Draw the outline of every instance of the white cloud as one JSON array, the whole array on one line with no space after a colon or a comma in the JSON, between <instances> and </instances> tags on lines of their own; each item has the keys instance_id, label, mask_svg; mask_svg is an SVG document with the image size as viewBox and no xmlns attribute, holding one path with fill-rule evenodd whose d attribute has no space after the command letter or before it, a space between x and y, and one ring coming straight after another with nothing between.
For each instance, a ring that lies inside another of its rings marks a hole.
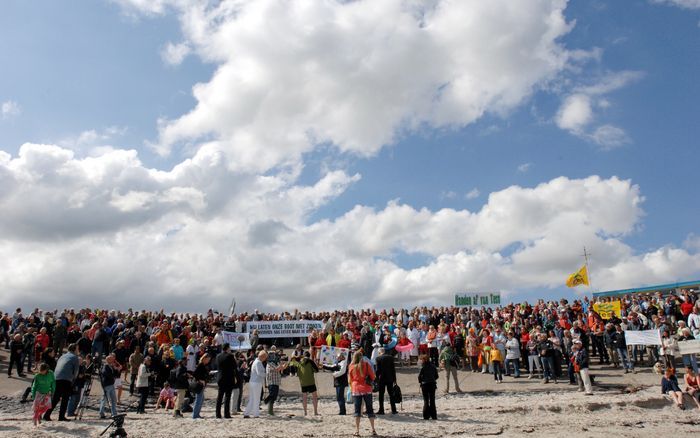
<instances>
[{"instance_id":1,"label":"white cloud","mask_svg":"<svg viewBox=\"0 0 700 438\"><path fill-rule=\"evenodd\" d=\"M700 251L700 235L697 235L693 233L690 233L685 240L683 244L683 247L689 249L689 250Z\"/></svg>"},{"instance_id":2,"label":"white cloud","mask_svg":"<svg viewBox=\"0 0 700 438\"><path fill-rule=\"evenodd\" d=\"M4 101L0 107L0 112L2 116L2 119L7 119L21 115L21 108L17 102L12 100Z\"/></svg>"},{"instance_id":3,"label":"white cloud","mask_svg":"<svg viewBox=\"0 0 700 438\"><path fill-rule=\"evenodd\" d=\"M532 163L529 162L525 163L519 164L517 168L518 172L522 173L526 173L532 167Z\"/></svg>"},{"instance_id":4,"label":"white cloud","mask_svg":"<svg viewBox=\"0 0 700 438\"><path fill-rule=\"evenodd\" d=\"M169 65L174 66L181 64L184 59L191 53L191 49L187 43L183 43L175 44L168 42L161 52L161 57L165 63Z\"/></svg>"},{"instance_id":5,"label":"white cloud","mask_svg":"<svg viewBox=\"0 0 700 438\"><path fill-rule=\"evenodd\" d=\"M590 97L584 94L575 94L567 97L560 108L556 118L557 125L562 129L568 130L578 134L582 129L589 124L592 118L593 114Z\"/></svg>"},{"instance_id":6,"label":"white cloud","mask_svg":"<svg viewBox=\"0 0 700 438\"><path fill-rule=\"evenodd\" d=\"M465 196L466 199L470 199L469 200L478 198L480 195L480 191L477 189L479 188L474 188L468 192Z\"/></svg>"},{"instance_id":7,"label":"white cloud","mask_svg":"<svg viewBox=\"0 0 700 438\"><path fill-rule=\"evenodd\" d=\"M320 207L336 198L361 177L331 170L311 186L297 185L298 173L262 176L232 173L225 154L206 147L168 172L145 168L133 151L113 150L98 157L76 158L72 151L57 146L25 144L16 157L0 153L0 183L5 189L0 195L0 257L7 261L0 289L14 293L0 295L0 306L11 305L22 296L22 304L77 305L96 302L107 307L150 306L198 310L227 303L235 295L242 307L279 308L330 308L351 295L353 306L364 304L397 305L406 302L444 302L456 289L487 287L513 291L523 287L557 287L576 263L583 243L594 252L598 287L619 287L700 273L698 250L667 247L638 255L622 240L635 230L642 216L640 189L629 181L592 177L576 180L561 177L531 188L514 186L489 194L487 203L478 211L416 209L395 200L379 210L359 205L335 219L309 220ZM391 261L396 251L429 256L429 263L407 271Z\"/></svg>"},{"instance_id":8,"label":"white cloud","mask_svg":"<svg viewBox=\"0 0 700 438\"><path fill-rule=\"evenodd\" d=\"M685 9L700 9L700 0L651 0L652 3L663 4L678 6Z\"/></svg>"},{"instance_id":9,"label":"white cloud","mask_svg":"<svg viewBox=\"0 0 700 438\"><path fill-rule=\"evenodd\" d=\"M160 154L167 154L180 143L207 138L230 157L230 164L238 169L261 171L297 162L303 154L322 144L332 144L340 150L368 157L406 133L423 127L457 127L470 124L486 113L505 113L522 103L538 86L553 78L565 67L569 54L558 40L571 29L562 12L567 3L560 0L530 0L516 6L505 0L485 2L409 1L396 0L347 2L327 0L318 2L264 0L228 2L214 4L174 2L169 6L178 10L187 46L205 61L220 65L211 80L193 87L197 107L178 118L160 120L159 139L152 145ZM155 7L134 0L129 5L150 14L169 9L161 2Z\"/></svg>"},{"instance_id":10,"label":"white cloud","mask_svg":"<svg viewBox=\"0 0 700 438\"><path fill-rule=\"evenodd\" d=\"M635 71L622 71L608 74L600 78L593 84L574 88L572 94L566 96L557 113L554 120L559 128L566 130L575 135L600 145L602 149L609 150L630 142L629 136L622 128L609 124L603 124L595 127L591 127L596 117L594 107L604 110L612 105L610 101L605 95L641 78L643 73Z\"/></svg>"}]
</instances>

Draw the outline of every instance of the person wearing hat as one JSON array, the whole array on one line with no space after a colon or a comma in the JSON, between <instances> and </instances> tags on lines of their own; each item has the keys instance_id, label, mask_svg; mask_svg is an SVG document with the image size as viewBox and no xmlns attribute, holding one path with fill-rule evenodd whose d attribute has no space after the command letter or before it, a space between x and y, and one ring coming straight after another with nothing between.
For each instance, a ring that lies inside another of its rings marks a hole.
<instances>
[{"instance_id":1,"label":"person wearing hat","mask_svg":"<svg viewBox=\"0 0 700 438\"><path fill-rule=\"evenodd\" d=\"M337 363L334 365L323 365L323 368L333 372L334 383L334 387L336 391L336 398L339 408L339 415L346 415L346 404L345 393L348 386L348 366L345 353L341 351L337 355Z\"/></svg>"},{"instance_id":2,"label":"person wearing hat","mask_svg":"<svg viewBox=\"0 0 700 438\"><path fill-rule=\"evenodd\" d=\"M591 382L589 372L589 361L588 354L581 341L577 339L573 343L572 349L573 351L573 355L574 371L579 375L579 391L585 391L585 395L593 395Z\"/></svg>"}]
</instances>

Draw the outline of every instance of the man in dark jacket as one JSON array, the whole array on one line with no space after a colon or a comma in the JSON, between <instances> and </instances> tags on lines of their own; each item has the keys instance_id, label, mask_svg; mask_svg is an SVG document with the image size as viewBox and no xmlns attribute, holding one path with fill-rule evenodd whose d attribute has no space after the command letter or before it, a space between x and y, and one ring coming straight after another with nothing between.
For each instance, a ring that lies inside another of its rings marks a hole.
<instances>
[{"instance_id":1,"label":"man in dark jacket","mask_svg":"<svg viewBox=\"0 0 700 438\"><path fill-rule=\"evenodd\" d=\"M395 401L393 394L393 389L396 382L396 373L394 363L394 359L392 355L386 353L384 349L380 347L379 351L379 355L376 360L376 372L379 389L379 408L377 412L378 415L384 415L384 399L385 391L388 392L392 415L397 413Z\"/></svg>"},{"instance_id":2,"label":"man in dark jacket","mask_svg":"<svg viewBox=\"0 0 700 438\"><path fill-rule=\"evenodd\" d=\"M429 359L426 354L420 356L421 369L418 376L418 380L420 385L424 401L423 414L423 418L426 420L430 419L437 420L437 417L435 401L435 394L437 386L438 371L434 364Z\"/></svg>"},{"instance_id":3,"label":"man in dark jacket","mask_svg":"<svg viewBox=\"0 0 700 438\"><path fill-rule=\"evenodd\" d=\"M16 366L17 372L19 377L25 377L22 371L22 356L24 349L24 345L21 334L15 334L12 341L10 343L10 358L8 366L8 377L11 377L12 369L13 365Z\"/></svg>"},{"instance_id":4,"label":"man in dark jacket","mask_svg":"<svg viewBox=\"0 0 700 438\"><path fill-rule=\"evenodd\" d=\"M189 373L187 369L187 359L185 358L179 361L178 366L174 371L175 375L173 385L177 392L176 406L173 415L175 417L183 417L182 412L186 394L189 387Z\"/></svg>"},{"instance_id":5,"label":"man in dark jacket","mask_svg":"<svg viewBox=\"0 0 700 438\"><path fill-rule=\"evenodd\" d=\"M548 339L546 334L541 333L537 348L543 368L543 383L549 383L549 380L553 378L555 383L557 383L556 375L554 373L554 349L552 341Z\"/></svg>"},{"instance_id":6,"label":"man in dark jacket","mask_svg":"<svg viewBox=\"0 0 700 438\"><path fill-rule=\"evenodd\" d=\"M234 356L230 351L230 344L224 343L222 347L222 352L218 354L216 358L217 371L217 378L218 390L216 404L216 418L221 418L221 406L223 400L224 406L224 418L231 418L231 411L230 413L232 391L237 387L237 380L238 376L237 369L237 364Z\"/></svg>"}]
</instances>

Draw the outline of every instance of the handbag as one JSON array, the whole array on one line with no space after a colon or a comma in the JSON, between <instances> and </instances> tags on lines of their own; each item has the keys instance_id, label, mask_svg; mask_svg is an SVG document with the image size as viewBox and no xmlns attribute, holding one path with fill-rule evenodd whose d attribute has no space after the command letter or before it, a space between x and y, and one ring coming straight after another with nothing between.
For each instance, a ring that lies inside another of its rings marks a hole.
<instances>
[{"instance_id":1,"label":"handbag","mask_svg":"<svg viewBox=\"0 0 700 438\"><path fill-rule=\"evenodd\" d=\"M194 394L198 394L203 391L204 387L204 385L200 382L196 380L193 380L193 381L189 383L189 388L190 392Z\"/></svg>"},{"instance_id":2,"label":"handbag","mask_svg":"<svg viewBox=\"0 0 700 438\"><path fill-rule=\"evenodd\" d=\"M394 384L391 396L395 404L402 404L402 393L401 389L398 384L394 383Z\"/></svg>"},{"instance_id":3,"label":"handbag","mask_svg":"<svg viewBox=\"0 0 700 438\"><path fill-rule=\"evenodd\" d=\"M346 404L351 404L353 403L353 399L352 392L350 387L347 387L345 394L345 400Z\"/></svg>"}]
</instances>

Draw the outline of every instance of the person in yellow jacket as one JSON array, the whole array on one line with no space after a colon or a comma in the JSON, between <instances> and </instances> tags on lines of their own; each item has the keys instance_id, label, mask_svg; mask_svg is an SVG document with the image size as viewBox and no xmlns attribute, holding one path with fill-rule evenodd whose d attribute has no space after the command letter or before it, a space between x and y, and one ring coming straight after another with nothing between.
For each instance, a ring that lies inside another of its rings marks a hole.
<instances>
[{"instance_id":1,"label":"person in yellow jacket","mask_svg":"<svg viewBox=\"0 0 700 438\"><path fill-rule=\"evenodd\" d=\"M501 352L498 348L492 348L490 351L490 360L493 367L494 379L498 384L502 383L503 377L503 356Z\"/></svg>"},{"instance_id":2,"label":"person in yellow jacket","mask_svg":"<svg viewBox=\"0 0 700 438\"><path fill-rule=\"evenodd\" d=\"M338 344L341 339L341 335L336 333L334 328L330 328L329 333L326 337L326 345L329 346L338 346Z\"/></svg>"}]
</instances>

